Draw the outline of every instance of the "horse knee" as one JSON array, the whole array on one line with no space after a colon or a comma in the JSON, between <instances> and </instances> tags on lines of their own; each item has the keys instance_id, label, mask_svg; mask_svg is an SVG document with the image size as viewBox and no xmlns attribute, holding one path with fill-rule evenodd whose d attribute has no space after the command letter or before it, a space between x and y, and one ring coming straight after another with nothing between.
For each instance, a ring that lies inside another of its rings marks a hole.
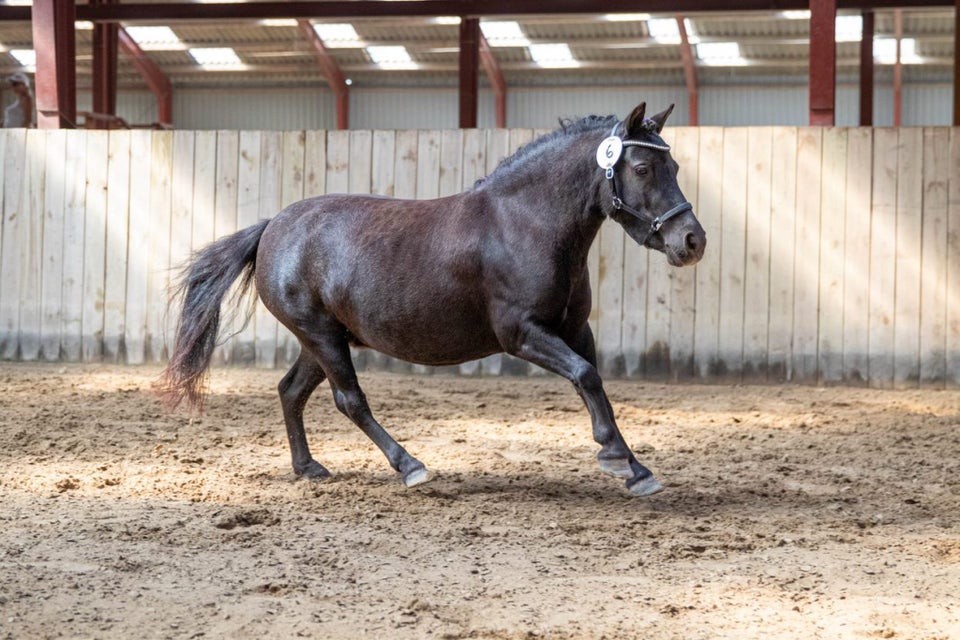
<instances>
[{"instance_id":1,"label":"horse knee","mask_svg":"<svg viewBox=\"0 0 960 640\"><path fill-rule=\"evenodd\" d=\"M585 363L574 372L573 383L581 393L592 394L602 391L602 380L596 368L592 364Z\"/></svg>"},{"instance_id":2,"label":"horse knee","mask_svg":"<svg viewBox=\"0 0 960 640\"><path fill-rule=\"evenodd\" d=\"M356 422L362 418L368 411L366 401L363 392L359 390L346 392L338 388L334 389L334 401L337 408L340 412L353 421Z\"/></svg>"}]
</instances>

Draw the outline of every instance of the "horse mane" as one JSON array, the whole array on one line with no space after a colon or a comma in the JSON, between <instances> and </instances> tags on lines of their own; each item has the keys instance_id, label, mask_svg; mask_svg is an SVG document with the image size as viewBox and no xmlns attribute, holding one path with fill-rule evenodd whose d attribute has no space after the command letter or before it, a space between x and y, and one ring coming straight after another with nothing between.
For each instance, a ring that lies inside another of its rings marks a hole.
<instances>
[{"instance_id":1,"label":"horse mane","mask_svg":"<svg viewBox=\"0 0 960 640\"><path fill-rule=\"evenodd\" d=\"M603 129L609 131L619 120L615 115L602 116L591 115L576 120L561 118L559 122L559 128L541 136L521 147L513 154L501 160L491 173L475 182L474 187L503 176L517 166L522 164L528 159L539 154L541 150L551 145L558 139L576 136L580 134Z\"/></svg>"}]
</instances>

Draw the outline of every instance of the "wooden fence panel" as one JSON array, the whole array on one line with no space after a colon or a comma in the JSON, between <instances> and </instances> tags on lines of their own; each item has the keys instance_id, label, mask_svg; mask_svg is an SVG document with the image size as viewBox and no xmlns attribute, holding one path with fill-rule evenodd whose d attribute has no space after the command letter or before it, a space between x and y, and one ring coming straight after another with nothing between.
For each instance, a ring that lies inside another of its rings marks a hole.
<instances>
[{"instance_id":1,"label":"wooden fence panel","mask_svg":"<svg viewBox=\"0 0 960 640\"><path fill-rule=\"evenodd\" d=\"M82 353L82 343L84 240L87 151L87 135L83 129L69 132L66 142L64 176L64 218L62 303L63 307L61 337L61 353L64 360L71 362L80 361ZM168 228L163 237L169 237Z\"/></svg>"},{"instance_id":2,"label":"wooden fence panel","mask_svg":"<svg viewBox=\"0 0 960 640\"><path fill-rule=\"evenodd\" d=\"M825 383L837 383L843 378L843 343L844 265L847 181L846 176L847 130L830 128L824 130L822 145L822 184L820 206L819 273L817 365L819 381Z\"/></svg>"},{"instance_id":3,"label":"wooden fence panel","mask_svg":"<svg viewBox=\"0 0 960 640\"><path fill-rule=\"evenodd\" d=\"M47 136L45 154L45 174L42 217L42 243L41 306L40 345L41 358L50 361L61 359L61 330L63 322L63 302L62 295L64 271L65 191L66 130L54 130Z\"/></svg>"},{"instance_id":4,"label":"wooden fence panel","mask_svg":"<svg viewBox=\"0 0 960 640\"><path fill-rule=\"evenodd\" d=\"M681 186L709 235L705 259L692 270L667 267L662 255L637 247L615 223L604 224L588 256L594 305L591 318L603 372L656 379L840 382L878 386L958 386L960 380L960 194L960 136L957 129L833 129L780 127L732 129L705 127L668 130ZM176 267L209 242L274 215L288 203L325 193L368 193L409 198L433 198L469 189L505 156L543 132L522 130L293 132L0 131L0 194L0 358L163 362L169 355L177 309L167 310L167 293ZM250 323L217 351L215 363L287 365L299 351L295 339L258 303ZM531 373L543 371L513 359L496 356L458 368L462 373ZM357 363L409 372L410 365L364 352ZM224 335L241 329L245 308L234 323L225 309Z\"/></svg>"},{"instance_id":5,"label":"wooden fence panel","mask_svg":"<svg viewBox=\"0 0 960 640\"><path fill-rule=\"evenodd\" d=\"M922 237L920 245L922 249L920 276L920 358L919 381L922 386L943 387L946 379L946 324L948 268L948 191L950 175L950 131L945 128L925 128L923 134L923 184Z\"/></svg>"},{"instance_id":6,"label":"wooden fence panel","mask_svg":"<svg viewBox=\"0 0 960 640\"><path fill-rule=\"evenodd\" d=\"M873 138L871 128L857 128L848 130L846 213L845 217L843 277L844 296L843 307L843 351L842 380L848 384L865 384L868 373L869 331L868 311L869 307L870 279L869 244L871 229L871 210L872 166L871 162Z\"/></svg>"}]
</instances>

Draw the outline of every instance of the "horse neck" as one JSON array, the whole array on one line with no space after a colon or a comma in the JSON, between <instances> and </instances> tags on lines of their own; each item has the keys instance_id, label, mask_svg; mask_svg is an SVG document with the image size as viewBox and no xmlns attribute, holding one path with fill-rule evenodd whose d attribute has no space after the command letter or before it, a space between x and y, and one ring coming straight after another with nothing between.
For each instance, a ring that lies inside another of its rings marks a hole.
<instances>
[{"instance_id":1,"label":"horse neck","mask_svg":"<svg viewBox=\"0 0 960 640\"><path fill-rule=\"evenodd\" d=\"M595 160L596 146L603 137L599 132L585 132L569 139L562 139L550 145L515 169L498 190L507 197L532 200L532 205L522 208L528 215L541 217L553 228L553 236L569 250L582 256L583 261L605 218L600 199L606 182Z\"/></svg>"}]
</instances>

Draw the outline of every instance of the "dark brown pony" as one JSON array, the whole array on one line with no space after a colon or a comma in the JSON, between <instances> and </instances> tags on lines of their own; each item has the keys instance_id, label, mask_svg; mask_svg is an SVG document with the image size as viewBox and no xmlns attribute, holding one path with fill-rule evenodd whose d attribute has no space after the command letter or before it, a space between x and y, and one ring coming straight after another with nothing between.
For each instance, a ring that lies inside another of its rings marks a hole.
<instances>
[{"instance_id":1,"label":"dark brown pony","mask_svg":"<svg viewBox=\"0 0 960 640\"><path fill-rule=\"evenodd\" d=\"M205 376L217 342L221 302L238 277L243 291L254 281L263 304L300 340L300 357L278 385L296 475L324 479L330 472L311 456L304 431L303 411L310 394L328 378L337 408L373 440L408 487L428 480L427 470L385 431L372 415L358 381L348 347L365 346L406 361L428 365L451 365L503 351L538 365L571 381L589 409L602 470L625 479L629 491L646 496L662 488L649 470L637 461L618 429L597 369L594 338L587 322L591 304L586 255L604 219L613 218L636 242L663 253L672 266L691 265L703 257L706 236L676 182L678 167L660 133L672 108L647 119L642 103L625 119L590 117L567 124L525 146L470 189L458 195L424 202L357 195L325 195L294 203L273 218L216 241L197 253L185 270L178 290L184 300L173 353L164 374L164 389L171 402L201 403Z\"/></svg>"}]
</instances>

